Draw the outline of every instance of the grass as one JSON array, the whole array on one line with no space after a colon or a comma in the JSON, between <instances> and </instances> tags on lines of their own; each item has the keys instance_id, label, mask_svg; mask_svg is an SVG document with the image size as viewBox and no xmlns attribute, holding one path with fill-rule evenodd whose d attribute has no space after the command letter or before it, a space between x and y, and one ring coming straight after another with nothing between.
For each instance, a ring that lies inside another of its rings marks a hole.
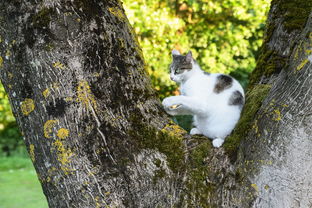
<instances>
[{"instance_id":1,"label":"grass","mask_svg":"<svg viewBox=\"0 0 312 208\"><path fill-rule=\"evenodd\" d=\"M17 157L0 157L0 208L21 208L19 207L28 208L49 208L47 203L40 184L37 177L36 173L29 158Z\"/></svg>"}]
</instances>

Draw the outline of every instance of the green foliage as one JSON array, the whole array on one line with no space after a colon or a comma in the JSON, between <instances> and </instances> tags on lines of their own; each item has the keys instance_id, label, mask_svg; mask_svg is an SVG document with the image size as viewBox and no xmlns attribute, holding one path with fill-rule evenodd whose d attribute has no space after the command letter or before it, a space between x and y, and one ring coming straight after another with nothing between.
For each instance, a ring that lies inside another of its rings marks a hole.
<instances>
[{"instance_id":1,"label":"green foliage","mask_svg":"<svg viewBox=\"0 0 312 208\"><path fill-rule=\"evenodd\" d=\"M142 48L150 75L154 86L162 98L175 93L177 88L176 84L169 80L168 66L171 61L170 51L175 48L184 53L191 49L202 68L206 71L230 74L239 80L245 87L248 80L248 76L255 66L255 60L258 50L262 43L264 24L269 6L270 0L197 0L177 1L169 0L165 1L141 0L136 1L124 0L127 15L135 30Z\"/></svg>"},{"instance_id":2,"label":"green foliage","mask_svg":"<svg viewBox=\"0 0 312 208\"><path fill-rule=\"evenodd\" d=\"M0 84L0 131L4 129L8 124L15 121L14 117L12 114L10 105L8 99L7 94L6 94L4 89L1 83Z\"/></svg>"},{"instance_id":3,"label":"green foliage","mask_svg":"<svg viewBox=\"0 0 312 208\"><path fill-rule=\"evenodd\" d=\"M11 156L14 151L16 155L18 151L21 152L17 154L23 154L23 152L25 152L23 145L24 146L23 142L13 115L12 114L11 108L6 94L2 85L0 83L0 156L2 155Z\"/></svg>"}]
</instances>

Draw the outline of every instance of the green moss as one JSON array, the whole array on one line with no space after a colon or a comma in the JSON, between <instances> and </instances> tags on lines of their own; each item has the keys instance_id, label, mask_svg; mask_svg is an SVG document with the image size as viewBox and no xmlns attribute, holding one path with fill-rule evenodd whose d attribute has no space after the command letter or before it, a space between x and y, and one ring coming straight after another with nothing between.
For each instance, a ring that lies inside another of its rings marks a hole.
<instances>
[{"instance_id":1,"label":"green moss","mask_svg":"<svg viewBox=\"0 0 312 208\"><path fill-rule=\"evenodd\" d=\"M52 51L54 48L55 47L54 44L50 43L47 43L44 47L45 50L48 51Z\"/></svg>"},{"instance_id":2,"label":"green moss","mask_svg":"<svg viewBox=\"0 0 312 208\"><path fill-rule=\"evenodd\" d=\"M78 12L77 12L80 16L85 18L86 20L90 21L90 20L95 18L97 20L101 19L98 17L103 14L103 12L101 8L97 2L98 1L80 0L74 0L73 3L75 7L76 7Z\"/></svg>"},{"instance_id":3,"label":"green moss","mask_svg":"<svg viewBox=\"0 0 312 208\"><path fill-rule=\"evenodd\" d=\"M39 28L48 27L48 26L51 21L51 17L54 13L54 9L52 8L42 8L40 11L32 16L32 22L34 26Z\"/></svg>"},{"instance_id":4,"label":"green moss","mask_svg":"<svg viewBox=\"0 0 312 208\"><path fill-rule=\"evenodd\" d=\"M154 147L167 156L168 165L171 169L173 172L177 172L178 170L183 169L185 165L184 162L185 157L184 150L184 145L182 141L182 137L180 137L172 132L168 131L162 131L157 133L153 140L147 141L146 139L143 143L145 147L150 148Z\"/></svg>"},{"instance_id":5,"label":"green moss","mask_svg":"<svg viewBox=\"0 0 312 208\"><path fill-rule=\"evenodd\" d=\"M267 95L270 89L271 89L271 85L256 85L256 86L248 91L246 97L246 103L243 110L241 118L236 126L237 126L234 130L232 134L227 138L225 143L224 146L225 149L229 154L232 158L236 156L236 153L239 145L242 139L246 137L249 131L252 127L252 124L254 120L255 116L255 115L262 104L262 102Z\"/></svg>"},{"instance_id":6,"label":"green moss","mask_svg":"<svg viewBox=\"0 0 312 208\"><path fill-rule=\"evenodd\" d=\"M133 128L128 132L131 137L135 140L140 150L141 149L154 149L159 151L167 156L168 167L174 172L178 172L180 170L185 168L185 146L183 143L183 134L186 134L186 132L178 126L172 122L166 125L163 129L159 130L149 125L143 121L139 113L133 113L130 118L132 125L133 123Z\"/></svg>"},{"instance_id":7,"label":"green moss","mask_svg":"<svg viewBox=\"0 0 312 208\"><path fill-rule=\"evenodd\" d=\"M166 175L166 171L162 168L159 169L154 172L154 176L152 180L153 180L153 184L156 184L158 180L164 178Z\"/></svg>"},{"instance_id":8,"label":"green moss","mask_svg":"<svg viewBox=\"0 0 312 208\"><path fill-rule=\"evenodd\" d=\"M274 11L271 7L271 15L267 23L264 41L263 47L259 56L256 69L255 69L250 78L250 85L254 85L259 81L262 76L267 77L274 73L278 73L285 65L288 60L288 57L283 57L277 54L277 52L270 50L267 45L271 38L276 28L277 24L276 20L282 19L282 23L285 30L289 33L295 30L301 31L306 24L308 17L312 10L312 1L302 0L295 0L297 1L289 0L273 0L271 4L274 6Z\"/></svg>"},{"instance_id":9,"label":"green moss","mask_svg":"<svg viewBox=\"0 0 312 208\"><path fill-rule=\"evenodd\" d=\"M312 9L312 1L302 0L272 0L271 6L272 5L274 5L274 10L273 12L271 7L271 15L272 15L271 19L274 20L278 19L281 17L283 20L283 25L287 32L290 33L295 30L302 30L306 23L310 13L311 13ZM267 28L265 42L267 42L270 38L273 33L276 22L271 21L271 23L267 25Z\"/></svg>"},{"instance_id":10,"label":"green moss","mask_svg":"<svg viewBox=\"0 0 312 208\"><path fill-rule=\"evenodd\" d=\"M158 180L166 176L166 172L164 168L162 166L161 160L159 159L155 159L154 162L155 165L158 169L154 172L153 183L156 184Z\"/></svg>"},{"instance_id":11,"label":"green moss","mask_svg":"<svg viewBox=\"0 0 312 208\"><path fill-rule=\"evenodd\" d=\"M312 1L302 0L295 0L297 1L291 0L279 0L278 7L280 11L276 11L282 13L284 18L284 26L285 28L289 33L294 30L302 30L306 23L310 13L311 13L312 9Z\"/></svg>"},{"instance_id":12,"label":"green moss","mask_svg":"<svg viewBox=\"0 0 312 208\"><path fill-rule=\"evenodd\" d=\"M198 146L190 152L188 164L189 179L187 183L187 188L189 193L193 193L190 195L195 198L196 206L205 207L217 207L217 205L207 204L207 199L209 199L214 193L218 184L214 184L212 181L214 180L208 180L212 172L211 168L209 164L211 162L207 158L212 154L211 152L212 146L210 141L204 138ZM188 200L191 205L193 200L194 202L194 198Z\"/></svg>"},{"instance_id":13,"label":"green moss","mask_svg":"<svg viewBox=\"0 0 312 208\"><path fill-rule=\"evenodd\" d=\"M279 73L281 70L285 65L287 61L287 57L283 57L279 55L274 51L269 49L264 45L262 49L261 48L261 53L258 59L256 68L255 69L250 76L249 82L250 80L250 82L249 86L253 86L258 83L261 78L264 77L268 77L273 74L275 73Z\"/></svg>"}]
</instances>

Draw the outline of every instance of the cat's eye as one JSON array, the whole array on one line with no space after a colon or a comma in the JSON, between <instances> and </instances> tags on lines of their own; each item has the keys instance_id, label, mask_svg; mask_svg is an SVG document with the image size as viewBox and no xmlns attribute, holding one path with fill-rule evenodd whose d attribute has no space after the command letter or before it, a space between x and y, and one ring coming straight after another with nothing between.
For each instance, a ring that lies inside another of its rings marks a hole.
<instances>
[{"instance_id":1,"label":"cat's eye","mask_svg":"<svg viewBox=\"0 0 312 208\"><path fill-rule=\"evenodd\" d=\"M184 67L179 67L181 68L177 68L175 71L176 74L180 74L184 72L184 71L188 69Z\"/></svg>"}]
</instances>

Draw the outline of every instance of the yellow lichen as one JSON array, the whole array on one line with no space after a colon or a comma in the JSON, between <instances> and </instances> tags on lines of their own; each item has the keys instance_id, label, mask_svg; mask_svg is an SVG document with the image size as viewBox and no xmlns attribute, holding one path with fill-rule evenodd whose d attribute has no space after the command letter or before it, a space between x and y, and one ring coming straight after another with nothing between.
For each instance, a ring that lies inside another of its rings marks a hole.
<instances>
[{"instance_id":1,"label":"yellow lichen","mask_svg":"<svg viewBox=\"0 0 312 208\"><path fill-rule=\"evenodd\" d=\"M254 188L254 189L257 193L259 190L257 185L255 184L251 184L251 187Z\"/></svg>"},{"instance_id":2,"label":"yellow lichen","mask_svg":"<svg viewBox=\"0 0 312 208\"><path fill-rule=\"evenodd\" d=\"M171 136L175 137L179 137L178 138L183 136L186 133L185 130L184 130L179 126L173 123L171 123L167 124L161 131L164 133L168 133Z\"/></svg>"},{"instance_id":3,"label":"yellow lichen","mask_svg":"<svg viewBox=\"0 0 312 208\"><path fill-rule=\"evenodd\" d=\"M96 72L92 74L94 75L92 76L96 77L100 77L100 73Z\"/></svg>"},{"instance_id":4,"label":"yellow lichen","mask_svg":"<svg viewBox=\"0 0 312 208\"><path fill-rule=\"evenodd\" d=\"M8 78L11 79L13 78L13 74L9 72L8 74Z\"/></svg>"},{"instance_id":5,"label":"yellow lichen","mask_svg":"<svg viewBox=\"0 0 312 208\"><path fill-rule=\"evenodd\" d=\"M97 196L96 195L95 200L96 208L100 208L101 206L100 202L99 204L99 199L101 199Z\"/></svg>"},{"instance_id":6,"label":"yellow lichen","mask_svg":"<svg viewBox=\"0 0 312 208\"><path fill-rule=\"evenodd\" d=\"M265 185L264 188L266 190L268 190L270 188L269 185Z\"/></svg>"},{"instance_id":7,"label":"yellow lichen","mask_svg":"<svg viewBox=\"0 0 312 208\"><path fill-rule=\"evenodd\" d=\"M52 84L52 88L54 89L58 89L60 85L60 84L56 82Z\"/></svg>"},{"instance_id":8,"label":"yellow lichen","mask_svg":"<svg viewBox=\"0 0 312 208\"><path fill-rule=\"evenodd\" d=\"M30 144L29 147L29 151L30 157L33 162L35 161L34 145L32 144Z\"/></svg>"},{"instance_id":9,"label":"yellow lichen","mask_svg":"<svg viewBox=\"0 0 312 208\"><path fill-rule=\"evenodd\" d=\"M87 81L82 80L80 81L79 82L77 88L77 102L78 102L82 103L88 110L91 107L96 108L97 104L96 103L95 98L91 91L90 87Z\"/></svg>"},{"instance_id":10,"label":"yellow lichen","mask_svg":"<svg viewBox=\"0 0 312 208\"><path fill-rule=\"evenodd\" d=\"M48 169L48 175L52 175L54 171L55 172L57 169L54 167L52 167Z\"/></svg>"},{"instance_id":11,"label":"yellow lichen","mask_svg":"<svg viewBox=\"0 0 312 208\"><path fill-rule=\"evenodd\" d=\"M60 139L64 139L68 137L69 135L69 130L64 128L62 128L58 130L57 135Z\"/></svg>"},{"instance_id":12,"label":"yellow lichen","mask_svg":"<svg viewBox=\"0 0 312 208\"><path fill-rule=\"evenodd\" d=\"M64 66L61 62L57 61L59 62L55 62L51 65L55 68L62 69L64 69Z\"/></svg>"},{"instance_id":13,"label":"yellow lichen","mask_svg":"<svg viewBox=\"0 0 312 208\"><path fill-rule=\"evenodd\" d=\"M52 138L53 129L54 127L58 122L58 120L49 120L45 122L44 127L44 136L47 138Z\"/></svg>"},{"instance_id":14,"label":"yellow lichen","mask_svg":"<svg viewBox=\"0 0 312 208\"><path fill-rule=\"evenodd\" d=\"M65 172L63 173L67 174L71 171L69 167L68 169L68 163L70 163L70 157L74 156L73 155L72 151L70 149L66 149L64 146L63 142L61 140L57 139L53 144L57 151L57 159L61 164L61 169Z\"/></svg>"},{"instance_id":15,"label":"yellow lichen","mask_svg":"<svg viewBox=\"0 0 312 208\"><path fill-rule=\"evenodd\" d=\"M304 60L297 66L296 70L298 71L302 69L308 62L310 60L306 59Z\"/></svg>"},{"instance_id":16,"label":"yellow lichen","mask_svg":"<svg viewBox=\"0 0 312 208\"><path fill-rule=\"evenodd\" d=\"M67 102L72 101L74 99L71 97L66 97L65 100Z\"/></svg>"},{"instance_id":17,"label":"yellow lichen","mask_svg":"<svg viewBox=\"0 0 312 208\"><path fill-rule=\"evenodd\" d=\"M281 116L281 111L280 113L279 109L275 109L274 112L274 119L272 120L279 121L282 119Z\"/></svg>"},{"instance_id":18,"label":"yellow lichen","mask_svg":"<svg viewBox=\"0 0 312 208\"><path fill-rule=\"evenodd\" d=\"M252 127L254 129L257 136L259 137L262 135L259 133L258 120L255 120L255 121Z\"/></svg>"},{"instance_id":19,"label":"yellow lichen","mask_svg":"<svg viewBox=\"0 0 312 208\"><path fill-rule=\"evenodd\" d=\"M7 50L5 55L7 59L8 58L11 56L11 52L8 50Z\"/></svg>"},{"instance_id":20,"label":"yellow lichen","mask_svg":"<svg viewBox=\"0 0 312 208\"><path fill-rule=\"evenodd\" d=\"M301 46L297 47L297 49L295 51L294 59L297 60L298 60L300 47Z\"/></svg>"},{"instance_id":21,"label":"yellow lichen","mask_svg":"<svg viewBox=\"0 0 312 208\"><path fill-rule=\"evenodd\" d=\"M53 146L55 146L58 152L57 154L58 160L62 165L65 165L70 162L70 159L69 158L74 154L71 151L71 150L65 148L63 142L61 140L57 139L53 144Z\"/></svg>"},{"instance_id":22,"label":"yellow lichen","mask_svg":"<svg viewBox=\"0 0 312 208\"><path fill-rule=\"evenodd\" d=\"M115 7L110 7L109 10L109 12L113 14L115 16L120 20L124 20L125 18L124 14L123 13L119 8Z\"/></svg>"},{"instance_id":23,"label":"yellow lichen","mask_svg":"<svg viewBox=\"0 0 312 208\"><path fill-rule=\"evenodd\" d=\"M3 67L3 59L0 55L0 67Z\"/></svg>"},{"instance_id":24,"label":"yellow lichen","mask_svg":"<svg viewBox=\"0 0 312 208\"><path fill-rule=\"evenodd\" d=\"M28 115L35 109L35 105L33 100L28 98L26 98L23 102L22 100L21 106L21 110L23 114L27 116Z\"/></svg>"},{"instance_id":25,"label":"yellow lichen","mask_svg":"<svg viewBox=\"0 0 312 208\"><path fill-rule=\"evenodd\" d=\"M42 95L46 98L50 95L50 91L48 87L47 89L45 89L42 93Z\"/></svg>"}]
</instances>

